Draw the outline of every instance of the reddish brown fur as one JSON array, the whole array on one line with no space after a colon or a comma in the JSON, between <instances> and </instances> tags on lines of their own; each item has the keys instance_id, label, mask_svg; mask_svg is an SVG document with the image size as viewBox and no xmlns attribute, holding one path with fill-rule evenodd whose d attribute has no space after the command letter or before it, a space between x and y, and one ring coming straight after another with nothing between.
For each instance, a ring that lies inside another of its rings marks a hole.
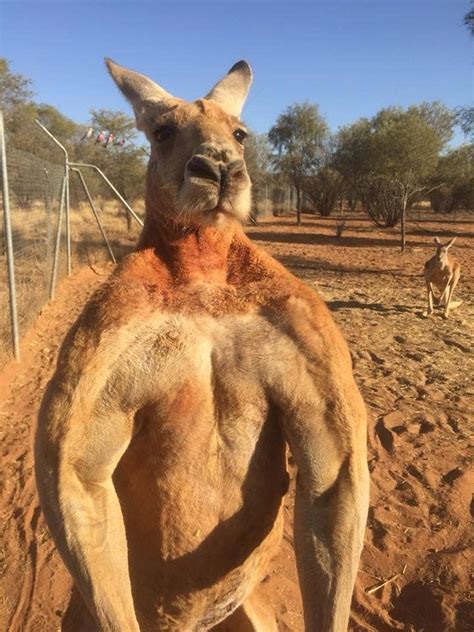
<instances>
[{"instance_id":1,"label":"reddish brown fur","mask_svg":"<svg viewBox=\"0 0 474 632\"><path fill-rule=\"evenodd\" d=\"M66 630L148 631L155 630L194 631L203 630L276 632L275 618L258 594L258 586L281 539L281 498L287 492L286 445L290 446L299 470L295 514L295 543L307 629L316 632L342 632L346 627L367 512L366 413L353 378L349 351L326 306L316 294L248 240L237 219L245 210L248 177L240 166L224 205L196 211L185 226L175 220L180 190L188 185L187 159L205 139L225 149L227 163L240 152L227 139L236 122L210 100L189 105L177 102L165 113L178 121L182 145L154 146L148 179L146 223L137 251L125 259L87 306L64 342L55 375L43 400L36 447L37 478L43 510L60 552L77 584L62 628ZM198 182L190 190L197 196L215 195L215 185ZM162 122L163 105L154 112Z\"/></svg>"}]
</instances>

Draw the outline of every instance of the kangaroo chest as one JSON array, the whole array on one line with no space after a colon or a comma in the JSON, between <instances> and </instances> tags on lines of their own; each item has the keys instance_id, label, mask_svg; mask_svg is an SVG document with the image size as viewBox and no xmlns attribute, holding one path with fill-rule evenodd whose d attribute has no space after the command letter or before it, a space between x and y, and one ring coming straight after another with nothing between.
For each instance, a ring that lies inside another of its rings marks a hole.
<instances>
[{"instance_id":1,"label":"kangaroo chest","mask_svg":"<svg viewBox=\"0 0 474 632\"><path fill-rule=\"evenodd\" d=\"M114 390L121 389L127 402L140 401L136 439L137 449L150 454L150 459L160 464L160 473L186 467L204 471L211 468L216 476L230 468L237 479L244 477L258 441L265 441L269 451L280 451L281 433L278 421L278 407L272 395L282 383L288 389L295 373L291 367L303 361L295 344L273 323L259 314L234 315L217 318L205 315L189 316L174 313L158 315L153 321L141 324L135 331L135 340L127 350L113 385Z\"/></svg>"},{"instance_id":2,"label":"kangaroo chest","mask_svg":"<svg viewBox=\"0 0 474 632\"><path fill-rule=\"evenodd\" d=\"M162 366L155 393L150 393L156 416L165 424L167 419L181 425L213 422L221 433L227 430L232 435L239 423L244 424L249 432L253 429L257 432L269 409L268 386L275 379L284 357L290 362L288 344L269 321L257 315L240 315L218 318L206 316L188 317L171 315L157 329L154 344L156 363Z\"/></svg>"},{"instance_id":3,"label":"kangaroo chest","mask_svg":"<svg viewBox=\"0 0 474 632\"><path fill-rule=\"evenodd\" d=\"M436 286L440 289L444 289L444 288L448 282L450 277L450 273L448 267L442 268L437 268L433 275L433 281Z\"/></svg>"},{"instance_id":4,"label":"kangaroo chest","mask_svg":"<svg viewBox=\"0 0 474 632\"><path fill-rule=\"evenodd\" d=\"M126 351L114 388L126 387L128 398L140 400L141 407L137 415L137 431L113 476L126 528L131 581L138 599L165 623L167 604L172 603L176 629L193 629L183 617L195 618L205 630L234 608L263 573L280 540L279 514L282 496L287 492L286 449L279 409L271 396L276 383L292 373L292 365L298 353L295 347L272 321L260 314L238 314L219 317L162 312L145 322L135 323L133 337ZM206 619L202 619L202 602Z\"/></svg>"}]
</instances>

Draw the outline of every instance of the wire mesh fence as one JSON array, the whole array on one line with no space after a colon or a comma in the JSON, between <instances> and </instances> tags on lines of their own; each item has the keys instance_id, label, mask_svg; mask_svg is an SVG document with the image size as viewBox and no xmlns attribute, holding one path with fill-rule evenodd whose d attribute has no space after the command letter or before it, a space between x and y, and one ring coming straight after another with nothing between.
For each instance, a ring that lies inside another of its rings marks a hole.
<instances>
[{"instance_id":1,"label":"wire mesh fence","mask_svg":"<svg viewBox=\"0 0 474 632\"><path fill-rule=\"evenodd\" d=\"M70 180L71 255L75 265L91 265L111 259L110 252L103 235L104 234L116 260L121 258L132 249L138 238L140 230L138 223L129 220L130 216L123 205L116 199L111 198L99 174L93 171L88 172L71 169ZM142 217L144 205L142 200L133 205ZM82 177L92 200L92 208L82 182ZM99 226L93 208L94 208L103 230Z\"/></svg>"},{"instance_id":2,"label":"wire mesh fence","mask_svg":"<svg viewBox=\"0 0 474 632\"><path fill-rule=\"evenodd\" d=\"M111 192L98 173L89 169L86 175L70 169L67 188L65 184L66 165L63 152L46 138L39 127L32 125L28 128L28 140L19 147L12 142L6 126L5 136L11 230L18 325L21 338L50 296L53 278L55 251L57 250L56 283L68 273L67 258L66 223L64 213L66 194L69 200L71 262L73 269L85 265L92 265L111 259L111 252L116 260L134 247L140 230L138 223L128 221L125 208L119 200L113 198ZM2 217L0 235L0 362L5 363L12 354L11 310L9 304L9 281L7 271L7 252L4 216ZM91 196L90 201L84 187Z\"/></svg>"},{"instance_id":3,"label":"wire mesh fence","mask_svg":"<svg viewBox=\"0 0 474 632\"><path fill-rule=\"evenodd\" d=\"M58 162L52 162L39 155L19 149L9 142L6 134L6 152L8 171L12 244L13 245L17 308L19 325L23 331L48 297L48 285L52 264L55 231L57 227L59 202L64 175L64 167ZM0 267L0 287L2 304L0 329L2 348L9 348L9 316L7 291L5 233L2 221L2 263ZM62 264L61 275L64 268Z\"/></svg>"},{"instance_id":4,"label":"wire mesh fence","mask_svg":"<svg viewBox=\"0 0 474 632\"><path fill-rule=\"evenodd\" d=\"M280 185L274 182L268 184L253 187L252 195L253 203L253 209L252 214L255 220L271 216L277 216L288 215L294 212L296 208L296 195L294 189L288 185Z\"/></svg>"}]
</instances>

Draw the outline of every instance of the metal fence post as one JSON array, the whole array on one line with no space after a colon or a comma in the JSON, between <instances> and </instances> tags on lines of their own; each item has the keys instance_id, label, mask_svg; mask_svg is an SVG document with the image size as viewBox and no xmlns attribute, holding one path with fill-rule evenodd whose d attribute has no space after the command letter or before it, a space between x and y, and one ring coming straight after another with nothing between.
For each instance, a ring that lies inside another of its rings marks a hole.
<instances>
[{"instance_id":1,"label":"metal fence post","mask_svg":"<svg viewBox=\"0 0 474 632\"><path fill-rule=\"evenodd\" d=\"M2 181L2 190L4 213L4 219L5 241L7 260L9 293L12 339L12 344L16 360L20 361L19 333L16 296L14 258L12 238L10 209L9 198L8 175L6 153L6 148L4 126L3 113L0 109L0 145L1 159Z\"/></svg>"},{"instance_id":2,"label":"metal fence post","mask_svg":"<svg viewBox=\"0 0 474 632\"><path fill-rule=\"evenodd\" d=\"M143 223L134 211L115 187L105 175L97 166L89 164L83 163L75 163L71 162L68 164L72 167L81 168L89 168L94 170L99 174L112 190L123 204L126 209L139 225L143 228Z\"/></svg>"},{"instance_id":3,"label":"metal fence post","mask_svg":"<svg viewBox=\"0 0 474 632\"><path fill-rule=\"evenodd\" d=\"M58 264L60 245L63 210L64 210L67 184L67 177L65 174L62 185L60 205L57 224L56 231L55 246L53 260L53 264L50 283L50 299L54 298Z\"/></svg>"},{"instance_id":4,"label":"metal fence post","mask_svg":"<svg viewBox=\"0 0 474 632\"><path fill-rule=\"evenodd\" d=\"M66 165L66 197L65 201L66 207L66 244L67 266L67 274L69 277L72 273L71 254L71 242L70 219L70 180L69 167L70 166Z\"/></svg>"},{"instance_id":5,"label":"metal fence post","mask_svg":"<svg viewBox=\"0 0 474 632\"><path fill-rule=\"evenodd\" d=\"M65 161L64 164L66 186L65 191L66 219L66 241L67 263L67 271L68 277L71 273L72 268L71 265L71 247L70 224L69 199L69 162L68 153L66 149L44 125L39 120L35 120L36 124L40 127L63 152ZM53 293L54 295L54 288Z\"/></svg>"},{"instance_id":6,"label":"metal fence post","mask_svg":"<svg viewBox=\"0 0 474 632\"><path fill-rule=\"evenodd\" d=\"M70 169L77 173L81 181L84 190L99 228L111 258L114 264L117 263L113 252L103 227L98 213L93 203L93 201L87 186L84 178L81 172L78 168L72 168Z\"/></svg>"}]
</instances>

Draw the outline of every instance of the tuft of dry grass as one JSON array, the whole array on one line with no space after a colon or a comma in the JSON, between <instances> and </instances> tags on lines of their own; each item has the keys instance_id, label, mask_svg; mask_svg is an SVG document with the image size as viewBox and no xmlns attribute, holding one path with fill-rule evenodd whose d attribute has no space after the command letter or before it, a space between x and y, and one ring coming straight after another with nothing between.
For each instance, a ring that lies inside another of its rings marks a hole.
<instances>
[{"instance_id":1,"label":"tuft of dry grass","mask_svg":"<svg viewBox=\"0 0 474 632\"><path fill-rule=\"evenodd\" d=\"M43 202L35 201L28 210L12 204L11 212L17 306L20 334L21 338L49 298L49 292L53 263L58 214L57 209L48 210ZM78 201L70 210L72 272L84 265L92 266L108 259L109 254L96 221L88 203ZM140 227L133 220L130 232L128 231L124 207L117 202L99 199L94 203L117 261L132 249L138 238ZM9 305L9 292L6 259L6 252L1 252L0 257L0 302L3 307L0 311L0 366L12 358L11 331L11 319ZM62 220L58 266L58 282L67 275L66 246L66 224L64 215ZM144 205L142 200L135 205L137 211L142 214Z\"/></svg>"}]
</instances>

